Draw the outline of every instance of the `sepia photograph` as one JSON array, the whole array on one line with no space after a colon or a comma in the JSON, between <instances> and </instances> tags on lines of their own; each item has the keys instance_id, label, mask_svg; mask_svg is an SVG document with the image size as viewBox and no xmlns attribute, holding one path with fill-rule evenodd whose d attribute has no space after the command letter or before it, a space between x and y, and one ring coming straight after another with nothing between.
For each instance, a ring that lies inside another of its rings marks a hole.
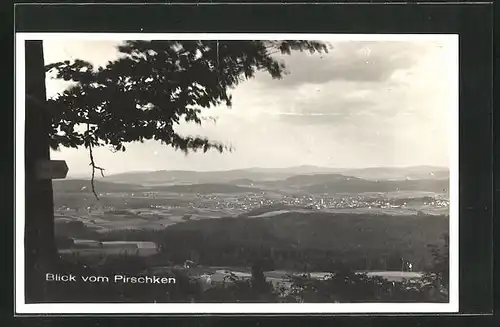
<instances>
[{"instance_id":1,"label":"sepia photograph","mask_svg":"<svg viewBox=\"0 0 500 327\"><path fill-rule=\"evenodd\" d=\"M458 312L458 35L319 34L127 34L17 33L16 42L16 306L25 312L108 313L253 313Z\"/></svg>"}]
</instances>

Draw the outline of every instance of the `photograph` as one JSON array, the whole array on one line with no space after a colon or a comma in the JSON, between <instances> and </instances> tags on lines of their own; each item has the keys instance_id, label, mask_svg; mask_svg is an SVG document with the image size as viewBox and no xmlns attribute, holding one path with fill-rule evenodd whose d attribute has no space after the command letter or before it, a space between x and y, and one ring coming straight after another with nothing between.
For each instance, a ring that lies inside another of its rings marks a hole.
<instances>
[{"instance_id":1,"label":"photograph","mask_svg":"<svg viewBox=\"0 0 500 327\"><path fill-rule=\"evenodd\" d=\"M237 34L17 33L16 38L16 308L22 312L111 313L253 313L458 312L458 35L449 34Z\"/></svg>"}]
</instances>

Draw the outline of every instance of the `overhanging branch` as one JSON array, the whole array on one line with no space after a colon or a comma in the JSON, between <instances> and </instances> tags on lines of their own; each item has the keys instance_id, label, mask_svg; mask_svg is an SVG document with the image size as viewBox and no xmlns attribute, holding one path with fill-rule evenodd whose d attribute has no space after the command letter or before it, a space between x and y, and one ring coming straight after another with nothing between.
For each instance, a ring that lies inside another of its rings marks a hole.
<instances>
[{"instance_id":1,"label":"overhanging branch","mask_svg":"<svg viewBox=\"0 0 500 327\"><path fill-rule=\"evenodd\" d=\"M92 168L91 185L92 191L96 199L99 200L99 198L95 190L95 182L94 184L95 178L95 174L96 170L100 171L102 177L104 177L104 171L105 169L100 167L95 164L95 162L93 154L93 147L92 142L88 141L87 144L89 150L90 164ZM88 123L87 126L87 132L90 132L90 127Z\"/></svg>"}]
</instances>

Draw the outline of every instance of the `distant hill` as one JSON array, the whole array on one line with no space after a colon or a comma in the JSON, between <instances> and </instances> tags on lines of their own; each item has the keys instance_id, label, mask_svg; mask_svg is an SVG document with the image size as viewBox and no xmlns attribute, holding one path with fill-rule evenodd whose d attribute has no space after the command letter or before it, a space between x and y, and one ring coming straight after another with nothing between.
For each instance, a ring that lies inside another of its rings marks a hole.
<instances>
[{"instance_id":1,"label":"distant hill","mask_svg":"<svg viewBox=\"0 0 500 327\"><path fill-rule=\"evenodd\" d=\"M254 183L254 181L250 179L235 179L237 180L232 180L227 183L230 184L237 185L252 186Z\"/></svg>"},{"instance_id":2,"label":"distant hill","mask_svg":"<svg viewBox=\"0 0 500 327\"><path fill-rule=\"evenodd\" d=\"M254 181L250 179L242 179L216 183L202 183L167 185L155 184L143 185L113 182L95 181L95 188L97 193L155 191L179 193L201 193L205 194L220 193L230 194L237 193L259 193L264 190L294 191L307 193L320 194L381 192L412 191L422 191L440 193L449 193L449 179L405 180L384 180L376 181L338 174L324 174L296 175L282 179L266 181ZM54 180L54 193L90 193L92 188L89 180Z\"/></svg>"},{"instance_id":3,"label":"distant hill","mask_svg":"<svg viewBox=\"0 0 500 327\"><path fill-rule=\"evenodd\" d=\"M340 174L324 174L299 175L286 178L283 182L284 185L291 186L304 186L316 184L321 183L353 183L357 181L361 181L358 177L347 176Z\"/></svg>"},{"instance_id":4,"label":"distant hill","mask_svg":"<svg viewBox=\"0 0 500 327\"><path fill-rule=\"evenodd\" d=\"M322 167L310 165L302 165L300 166L289 167L281 168L259 168L257 167L245 169L245 170L253 172L257 172L270 174L275 173L292 175L305 174L311 174L334 173L339 173L345 171L345 169L337 168Z\"/></svg>"},{"instance_id":5,"label":"distant hill","mask_svg":"<svg viewBox=\"0 0 500 327\"><path fill-rule=\"evenodd\" d=\"M53 180L53 189L55 193L92 193L91 181L82 179L68 179L64 180ZM147 189L140 185L128 184L120 183L122 184L107 182L96 180L94 182L96 192L101 193L124 192L137 192L147 190Z\"/></svg>"},{"instance_id":6,"label":"distant hill","mask_svg":"<svg viewBox=\"0 0 500 327\"><path fill-rule=\"evenodd\" d=\"M374 181L354 178L356 179L348 179L333 181L311 185L304 188L302 190L312 193L352 193L375 192L415 191L423 191L441 193L449 193L449 180L413 180L387 181Z\"/></svg>"},{"instance_id":7,"label":"distant hill","mask_svg":"<svg viewBox=\"0 0 500 327\"><path fill-rule=\"evenodd\" d=\"M106 176L103 180L114 182L140 184L149 185L182 184L196 184L219 183L231 183L236 180L246 179L256 181L273 180L285 178L291 175L287 173L277 172L266 172L247 170L237 170L206 172L186 171L171 171L161 170L163 171L128 173Z\"/></svg>"},{"instance_id":8,"label":"distant hill","mask_svg":"<svg viewBox=\"0 0 500 327\"><path fill-rule=\"evenodd\" d=\"M347 176L372 180L379 180L392 179L396 180L415 179L445 179L449 178L449 174L448 169L428 166L407 167L403 168L381 167L357 169L334 168L311 166L305 165L303 166L280 168L258 168L239 169L223 171L213 171L203 172L179 170L167 170L124 173L107 176L98 180L113 182L150 185L226 183L240 185L248 185L246 184L239 184L234 181L251 181L255 183L283 180L298 175L316 175L331 174L329 175L341 174Z\"/></svg>"},{"instance_id":9,"label":"distant hill","mask_svg":"<svg viewBox=\"0 0 500 327\"><path fill-rule=\"evenodd\" d=\"M96 180L94 183L96 192L98 193L129 192L149 192L147 191L182 193L203 193L207 194L214 193L224 193L228 194L235 193L250 193L261 192L261 189L228 184L194 184L182 185L160 186L145 186L133 184L106 182ZM53 188L55 193L91 193L92 189L90 180L67 179L69 180L57 180L53 182Z\"/></svg>"},{"instance_id":10,"label":"distant hill","mask_svg":"<svg viewBox=\"0 0 500 327\"><path fill-rule=\"evenodd\" d=\"M374 167L358 169L349 169L344 171L343 174L348 174L360 178L374 180L401 180L410 179L417 180L422 179L426 180L435 179L450 179L448 168L429 166L415 166L413 167Z\"/></svg>"},{"instance_id":11,"label":"distant hill","mask_svg":"<svg viewBox=\"0 0 500 327\"><path fill-rule=\"evenodd\" d=\"M405 180L382 180L378 181L374 180L363 179L356 177L339 174L328 174L297 175L282 180L268 181L256 183L270 189L291 189L302 192L311 193L354 193L377 192L414 191L423 191L439 193L447 193L449 186L449 179Z\"/></svg>"},{"instance_id":12,"label":"distant hill","mask_svg":"<svg viewBox=\"0 0 500 327\"><path fill-rule=\"evenodd\" d=\"M180 193L200 193L207 194L222 193L226 194L237 193L256 193L262 191L257 188L243 187L235 185L227 184L194 184L190 185L176 185L170 186L154 187L150 189L157 191Z\"/></svg>"}]
</instances>

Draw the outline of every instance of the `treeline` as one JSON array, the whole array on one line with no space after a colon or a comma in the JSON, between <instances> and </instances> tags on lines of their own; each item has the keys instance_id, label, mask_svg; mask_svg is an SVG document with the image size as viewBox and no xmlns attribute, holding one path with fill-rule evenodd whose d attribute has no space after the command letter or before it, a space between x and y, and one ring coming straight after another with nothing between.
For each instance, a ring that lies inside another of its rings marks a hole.
<instances>
[{"instance_id":1,"label":"treeline","mask_svg":"<svg viewBox=\"0 0 500 327\"><path fill-rule=\"evenodd\" d=\"M295 303L299 302L318 303L395 302L448 302L447 288L443 284L439 274L435 273L425 275L422 280L415 281L391 282L379 277L371 277L344 269L334 271L326 278L322 280L315 279L306 274L299 276L291 276L282 283L273 283L267 280L260 266L256 265L252 267L252 278L242 279L232 274L228 274L222 283L209 283L205 280L192 277L185 271L173 268L167 276L176 278L176 284L131 284L109 283L85 283L78 279L72 283L53 283L44 281L41 273L40 278L45 284L47 302L121 302L159 303L164 302L206 302L231 303L240 302ZM143 258L134 256L121 256L105 266L84 264L76 259L61 259L58 267L52 270L64 273L72 273L78 276L112 276L116 274L135 275L142 273L148 274L149 269Z\"/></svg>"},{"instance_id":2,"label":"treeline","mask_svg":"<svg viewBox=\"0 0 500 327\"><path fill-rule=\"evenodd\" d=\"M114 230L102 233L85 226L82 222L72 221L65 224L57 230L59 247L71 248L72 244L66 236L101 241L148 241L157 243L158 253L147 260L151 265L164 264L181 264L187 260L193 260L201 265L247 267L258 260L265 262L266 270L323 271L344 268L355 270L406 270L407 262L412 264L413 271L427 271L433 262L432 252L425 245L439 243L439 234L446 230L447 217L366 217L347 217L334 215L330 217L275 217L268 219L223 218L181 223L159 230Z\"/></svg>"},{"instance_id":3,"label":"treeline","mask_svg":"<svg viewBox=\"0 0 500 327\"><path fill-rule=\"evenodd\" d=\"M152 262L169 262L173 264L181 264L188 259L205 266L223 266L248 267L257 262L267 270L318 271L329 271L341 269L362 270L403 270L405 259L403 254L396 250L377 251L353 247L339 250L304 248L294 245L261 243L257 238L253 243L234 240L227 242L223 239L207 239L203 233L185 231L165 235L165 239L159 246L159 252L155 257L151 258ZM421 262L416 268L424 268L425 263Z\"/></svg>"},{"instance_id":4,"label":"treeline","mask_svg":"<svg viewBox=\"0 0 500 327\"><path fill-rule=\"evenodd\" d=\"M158 231L147 231L148 237L144 237L145 232L131 230L122 232L120 240L137 241L152 240L157 243L158 253L146 259L150 265L181 265L187 260L191 260L201 265L210 266L223 266L248 267L257 262L267 270L316 271L329 271L341 269L362 270L391 270L395 271L406 270L406 262L411 262L414 270L428 270L432 261L429 250L426 257L417 261L402 249L377 249L350 247L337 250L308 248L301 247L296 244L286 244L278 240L274 243L264 242L258 238L251 242L234 239L230 240L220 237L208 237L200 231L181 231L167 230ZM107 241L116 240L117 231L94 236L97 241ZM74 246L64 238L58 237L60 247L72 248Z\"/></svg>"},{"instance_id":5,"label":"treeline","mask_svg":"<svg viewBox=\"0 0 500 327\"><path fill-rule=\"evenodd\" d=\"M169 271L164 271L160 274L175 278L177 283L165 285L98 283L48 283L44 280L42 271L39 280L46 283L47 301L64 302L222 302L267 302L271 303L282 302L292 303L301 302L348 302L448 302L449 268L449 238L445 232L440 243L429 246L432 262L427 273L421 279L398 282L391 282L379 277L371 277L364 274L354 273L349 264L328 267L329 275L322 280L312 278L308 274L290 276L281 283L273 283L267 280L264 273L275 261L268 261L270 252L264 249L250 253L251 279L242 279L232 274L228 274L222 283L208 283L204 280L190 276L189 271L172 267ZM89 262L89 258L73 254L61 258L57 267L52 268L51 272L70 273L77 275L111 276L118 274L136 276L141 274L150 275L155 274L154 267L148 258L133 255L123 255L94 258ZM168 257L167 252L173 248L163 248L156 259ZM288 255L295 255L294 260L300 260L300 252L290 251ZM239 251L239 256L244 255L245 251Z\"/></svg>"}]
</instances>

